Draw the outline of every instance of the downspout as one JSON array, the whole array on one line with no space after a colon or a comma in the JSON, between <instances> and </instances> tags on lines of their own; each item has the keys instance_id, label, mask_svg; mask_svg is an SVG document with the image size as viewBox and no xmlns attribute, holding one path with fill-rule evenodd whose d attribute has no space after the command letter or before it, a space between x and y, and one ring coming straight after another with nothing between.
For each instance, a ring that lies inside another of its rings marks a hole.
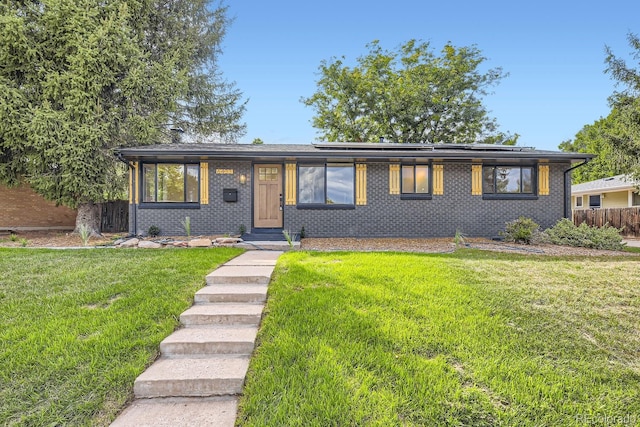
<instances>
[{"instance_id":1,"label":"downspout","mask_svg":"<svg viewBox=\"0 0 640 427\"><path fill-rule=\"evenodd\" d=\"M135 236L137 231L137 206L133 202L132 214L133 212L133 232L129 231L129 234ZM129 174L133 174L134 170L132 164L124 158L120 152L117 152L116 155L117 159L126 164L129 170ZM135 176L134 181L136 186L138 185L137 178L139 177ZM134 195L129 195L130 199ZM131 219L130 224L131 226Z\"/></svg>"},{"instance_id":2,"label":"downspout","mask_svg":"<svg viewBox=\"0 0 640 427\"><path fill-rule=\"evenodd\" d=\"M585 158L584 162L578 164L569 168L564 171L564 217L570 220L571 210L571 195L570 197L571 189L571 183L569 177L569 173L575 169L585 165L592 159L590 158Z\"/></svg>"}]
</instances>

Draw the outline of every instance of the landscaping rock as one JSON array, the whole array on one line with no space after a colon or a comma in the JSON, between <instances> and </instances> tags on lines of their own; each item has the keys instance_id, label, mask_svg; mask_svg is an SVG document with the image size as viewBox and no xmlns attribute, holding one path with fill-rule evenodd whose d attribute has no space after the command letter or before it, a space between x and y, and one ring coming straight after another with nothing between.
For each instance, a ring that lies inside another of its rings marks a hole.
<instances>
[{"instance_id":1,"label":"landscaping rock","mask_svg":"<svg viewBox=\"0 0 640 427\"><path fill-rule=\"evenodd\" d=\"M239 243L243 241L241 238L229 237L221 237L215 239L215 243L218 244L234 244Z\"/></svg>"},{"instance_id":2,"label":"landscaping rock","mask_svg":"<svg viewBox=\"0 0 640 427\"><path fill-rule=\"evenodd\" d=\"M155 249L163 248L161 247L163 246L159 243L152 241L140 241L138 244L138 248Z\"/></svg>"},{"instance_id":3,"label":"landscaping rock","mask_svg":"<svg viewBox=\"0 0 640 427\"><path fill-rule=\"evenodd\" d=\"M133 239L129 239L120 244L119 247L126 248L130 248L135 247L139 244L140 240L136 238L131 238Z\"/></svg>"},{"instance_id":4,"label":"landscaping rock","mask_svg":"<svg viewBox=\"0 0 640 427\"><path fill-rule=\"evenodd\" d=\"M198 239L194 239L189 241L188 246L191 247L209 247L212 245L212 241L210 239L204 238L200 238Z\"/></svg>"},{"instance_id":5,"label":"landscaping rock","mask_svg":"<svg viewBox=\"0 0 640 427\"><path fill-rule=\"evenodd\" d=\"M174 241L172 245L175 247L188 247L188 242L184 241L176 241L175 243Z\"/></svg>"},{"instance_id":6,"label":"landscaping rock","mask_svg":"<svg viewBox=\"0 0 640 427\"><path fill-rule=\"evenodd\" d=\"M114 246L118 246L125 242L126 240L127 239L121 238L116 240L113 243Z\"/></svg>"}]
</instances>

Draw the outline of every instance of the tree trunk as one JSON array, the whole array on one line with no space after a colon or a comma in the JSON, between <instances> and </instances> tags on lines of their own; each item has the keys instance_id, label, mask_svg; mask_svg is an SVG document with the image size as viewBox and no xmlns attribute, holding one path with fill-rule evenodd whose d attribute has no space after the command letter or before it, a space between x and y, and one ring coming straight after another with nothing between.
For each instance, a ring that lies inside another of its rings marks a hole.
<instances>
[{"instance_id":1,"label":"tree trunk","mask_svg":"<svg viewBox=\"0 0 640 427\"><path fill-rule=\"evenodd\" d=\"M83 203L78 206L78 211L76 219L76 224L74 233L79 234L81 227L86 227L90 232L90 236L95 237L101 237L101 205L91 202L86 203Z\"/></svg>"}]
</instances>

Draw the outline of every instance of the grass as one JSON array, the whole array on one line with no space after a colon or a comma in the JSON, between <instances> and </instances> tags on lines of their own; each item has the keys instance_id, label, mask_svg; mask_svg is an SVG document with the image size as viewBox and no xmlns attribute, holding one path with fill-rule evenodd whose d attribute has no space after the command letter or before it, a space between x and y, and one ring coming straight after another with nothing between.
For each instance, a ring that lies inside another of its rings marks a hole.
<instances>
[{"instance_id":1,"label":"grass","mask_svg":"<svg viewBox=\"0 0 640 427\"><path fill-rule=\"evenodd\" d=\"M268 304L240 406L238 424L245 426L424 426L522 426L637 425L640 421L640 274L637 260L627 257L580 258L528 256L461 250L453 254L345 253L288 252L279 259L270 287Z\"/></svg>"},{"instance_id":2,"label":"grass","mask_svg":"<svg viewBox=\"0 0 640 427\"><path fill-rule=\"evenodd\" d=\"M95 249L89 250L0 249L0 392L0 425L49 426L57 425L90 426L108 425L132 396L133 381L157 356L159 342L177 327L179 314L191 305L194 293L203 286L206 274L242 251L237 249L215 249L164 250L160 251Z\"/></svg>"}]
</instances>

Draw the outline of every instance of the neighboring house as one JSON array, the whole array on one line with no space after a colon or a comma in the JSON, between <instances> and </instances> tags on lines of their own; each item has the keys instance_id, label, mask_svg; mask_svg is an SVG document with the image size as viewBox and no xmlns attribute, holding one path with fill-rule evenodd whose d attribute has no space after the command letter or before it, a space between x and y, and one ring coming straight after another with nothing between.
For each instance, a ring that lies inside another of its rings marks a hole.
<instances>
[{"instance_id":1,"label":"neighboring house","mask_svg":"<svg viewBox=\"0 0 640 427\"><path fill-rule=\"evenodd\" d=\"M571 186L572 202L573 209L623 208L640 206L640 196L638 193L635 181L630 177L626 175L619 175L574 185Z\"/></svg>"},{"instance_id":2,"label":"neighboring house","mask_svg":"<svg viewBox=\"0 0 640 427\"><path fill-rule=\"evenodd\" d=\"M181 222L190 217L192 234L213 234L236 233L243 228L254 233L290 231L295 234L303 229L308 237L452 237L458 231L469 236L496 237L507 222L522 216L530 217L544 228L554 225L560 218L570 215L570 170L593 156L586 154L535 150L523 147L492 145L357 143L317 143L304 145L194 144L171 144L119 149L118 156L130 167L130 232L144 235L152 224L159 227L162 235L185 234Z\"/></svg>"},{"instance_id":3,"label":"neighboring house","mask_svg":"<svg viewBox=\"0 0 640 427\"><path fill-rule=\"evenodd\" d=\"M76 211L64 206L56 206L54 202L47 201L43 197L36 193L26 184L13 188L0 185L0 230L22 231L45 230L71 230L75 229Z\"/></svg>"}]
</instances>

